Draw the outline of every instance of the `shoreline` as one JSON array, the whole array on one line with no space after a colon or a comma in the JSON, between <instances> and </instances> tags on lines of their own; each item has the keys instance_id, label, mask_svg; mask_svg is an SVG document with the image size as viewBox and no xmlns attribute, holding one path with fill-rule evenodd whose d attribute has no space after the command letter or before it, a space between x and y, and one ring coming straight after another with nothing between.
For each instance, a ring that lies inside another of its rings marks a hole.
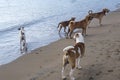
<instances>
[{"instance_id":1,"label":"shoreline","mask_svg":"<svg viewBox=\"0 0 120 80\"><path fill-rule=\"evenodd\" d=\"M88 36L85 38L86 46L86 51L85 56L81 62L81 64L83 67L83 69L79 71L75 71L75 74L77 78L77 80L81 79L83 80L87 80L91 77L95 78L95 80L99 79L100 80L107 80L112 79L119 80L120 68L119 69L120 64L116 63L120 61L119 59L120 55L118 52L119 52L120 44L120 36L119 38L120 31L119 33L120 27L119 29L120 23L120 11L119 10L114 12L114 11L109 13L106 17L105 15L102 23L103 25L101 28L98 24L98 22L97 20L93 20L89 27L87 31ZM60 71L61 73L62 55L62 49L67 46L72 44L73 46L74 42L72 39L61 39L47 45L36 49L31 51L31 53L26 54L20 57L14 61L7 64L3 65L0 66L0 79L3 80L50 80L48 79L55 80L61 80L61 76ZM90 74L91 71L93 71L94 72ZM66 71L69 72L69 70ZM112 62L115 61L114 63Z\"/></svg>"},{"instance_id":2,"label":"shoreline","mask_svg":"<svg viewBox=\"0 0 120 80\"><path fill-rule=\"evenodd\" d=\"M25 55L17 54L20 56L14 55L18 57L16 58L15 56L13 60L12 58L11 61L5 61L1 62L0 66L10 63L22 56L23 56ZM41 47L46 46L57 41L58 39L55 41L51 41L47 44L44 45L43 43L43 46L38 47L33 49L31 47L30 51L27 52L30 53L31 53L32 50L36 50L36 49ZM117 9L111 12L115 12L118 11L116 12L120 11L120 9ZM8 58L8 60L9 60L9 59Z\"/></svg>"}]
</instances>

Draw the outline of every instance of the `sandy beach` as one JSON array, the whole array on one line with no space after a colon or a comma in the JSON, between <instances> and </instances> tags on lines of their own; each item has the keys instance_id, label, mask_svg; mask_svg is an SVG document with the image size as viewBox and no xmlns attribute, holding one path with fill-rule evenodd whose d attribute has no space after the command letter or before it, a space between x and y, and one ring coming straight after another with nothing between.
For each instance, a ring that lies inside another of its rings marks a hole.
<instances>
[{"instance_id":1,"label":"sandy beach","mask_svg":"<svg viewBox=\"0 0 120 80\"><path fill-rule=\"evenodd\" d=\"M76 80L120 80L120 10L116 10L118 11L111 12L103 18L102 23L104 25L100 26L99 27L98 20L94 19L89 26L89 27L87 30L87 35L85 38L85 42L86 48L85 55L81 60L81 64L82 68L83 69L79 70L76 69L74 73L75 73ZM62 49L67 46L72 45L75 43L73 39L61 39L48 45L34 50L32 52L28 54L26 54L14 61L8 64L0 66L0 80L61 80L62 58L63 54ZM69 64L67 67L66 74L68 78L67 80L69 80L69 77L68 77L70 69L70 68Z\"/></svg>"}]
</instances>

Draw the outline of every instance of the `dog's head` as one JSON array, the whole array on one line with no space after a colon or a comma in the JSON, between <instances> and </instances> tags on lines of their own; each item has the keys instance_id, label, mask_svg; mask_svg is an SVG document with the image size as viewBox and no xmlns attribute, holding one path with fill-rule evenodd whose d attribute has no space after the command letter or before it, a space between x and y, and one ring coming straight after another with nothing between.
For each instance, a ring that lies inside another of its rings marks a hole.
<instances>
[{"instance_id":1,"label":"dog's head","mask_svg":"<svg viewBox=\"0 0 120 80\"><path fill-rule=\"evenodd\" d=\"M103 12L108 13L110 12L110 10L106 8L105 9L104 7Z\"/></svg>"},{"instance_id":2,"label":"dog's head","mask_svg":"<svg viewBox=\"0 0 120 80\"><path fill-rule=\"evenodd\" d=\"M73 35L73 39L74 39L76 43L80 42L84 43L84 38L82 33L75 33L74 37Z\"/></svg>"},{"instance_id":3,"label":"dog's head","mask_svg":"<svg viewBox=\"0 0 120 80\"><path fill-rule=\"evenodd\" d=\"M17 29L20 30L21 35L25 35L24 31L25 33L24 28L25 27L21 27Z\"/></svg>"},{"instance_id":4,"label":"dog's head","mask_svg":"<svg viewBox=\"0 0 120 80\"><path fill-rule=\"evenodd\" d=\"M75 21L70 21L69 26L76 24L75 23Z\"/></svg>"},{"instance_id":5,"label":"dog's head","mask_svg":"<svg viewBox=\"0 0 120 80\"><path fill-rule=\"evenodd\" d=\"M88 13L90 15L94 12L91 10L89 10Z\"/></svg>"},{"instance_id":6,"label":"dog's head","mask_svg":"<svg viewBox=\"0 0 120 80\"><path fill-rule=\"evenodd\" d=\"M77 18L73 17L69 20L71 21L75 21L75 19Z\"/></svg>"},{"instance_id":7,"label":"dog's head","mask_svg":"<svg viewBox=\"0 0 120 80\"><path fill-rule=\"evenodd\" d=\"M82 33L75 33L73 38L75 39L80 37L83 36Z\"/></svg>"},{"instance_id":8,"label":"dog's head","mask_svg":"<svg viewBox=\"0 0 120 80\"><path fill-rule=\"evenodd\" d=\"M24 27L20 27L20 28L17 29L19 30L24 30Z\"/></svg>"},{"instance_id":9,"label":"dog's head","mask_svg":"<svg viewBox=\"0 0 120 80\"><path fill-rule=\"evenodd\" d=\"M106 13L109 13L111 11L109 9L105 8L104 7L103 11L106 16Z\"/></svg>"}]
</instances>

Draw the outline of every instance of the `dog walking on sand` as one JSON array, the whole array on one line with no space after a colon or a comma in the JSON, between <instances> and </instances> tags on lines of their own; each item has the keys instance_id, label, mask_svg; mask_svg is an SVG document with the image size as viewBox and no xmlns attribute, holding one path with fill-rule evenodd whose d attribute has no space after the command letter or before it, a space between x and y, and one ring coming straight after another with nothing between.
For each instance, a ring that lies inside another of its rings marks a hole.
<instances>
[{"instance_id":1,"label":"dog walking on sand","mask_svg":"<svg viewBox=\"0 0 120 80\"><path fill-rule=\"evenodd\" d=\"M75 21L75 17L72 17L71 19L67 21L63 21L59 23L57 29L58 27L59 33L60 34L61 29L64 28L64 32L67 33L66 30L67 26L68 26L70 21Z\"/></svg>"},{"instance_id":2,"label":"dog walking on sand","mask_svg":"<svg viewBox=\"0 0 120 80\"><path fill-rule=\"evenodd\" d=\"M84 38L81 33L76 33L74 36L75 42L76 42L74 46L68 46L63 49L63 54L64 52L63 56L63 60L62 71L62 79L65 80L66 80L65 72L64 71L67 64L70 64L71 68L69 75L71 80L75 80L74 76L72 75L75 73L73 73L75 69L75 68L79 69L83 68L80 66L80 58L82 58L84 56L85 50Z\"/></svg>"},{"instance_id":3,"label":"dog walking on sand","mask_svg":"<svg viewBox=\"0 0 120 80\"><path fill-rule=\"evenodd\" d=\"M103 24L101 24L103 16L106 16L106 13L109 13L111 11L109 9L105 8L100 12L94 13L92 12L94 11L90 10L88 12L88 14L93 16L91 17L98 19L99 21L99 25L101 26Z\"/></svg>"},{"instance_id":4,"label":"dog walking on sand","mask_svg":"<svg viewBox=\"0 0 120 80\"><path fill-rule=\"evenodd\" d=\"M86 31L89 21L90 21L94 18L90 15L88 15L84 18L86 19L81 20L76 22L77 21L70 21L69 26L68 33L67 34L67 38L73 38L71 36L74 30L77 29L81 28L82 30L82 35L86 36Z\"/></svg>"}]
</instances>

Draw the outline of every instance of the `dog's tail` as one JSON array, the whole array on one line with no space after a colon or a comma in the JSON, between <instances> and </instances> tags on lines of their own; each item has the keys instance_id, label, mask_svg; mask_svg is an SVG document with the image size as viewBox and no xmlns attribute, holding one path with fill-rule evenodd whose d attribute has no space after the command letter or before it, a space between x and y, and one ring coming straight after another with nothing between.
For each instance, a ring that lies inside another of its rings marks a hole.
<instances>
[{"instance_id":1,"label":"dog's tail","mask_svg":"<svg viewBox=\"0 0 120 80\"><path fill-rule=\"evenodd\" d=\"M94 11L90 10L89 9L88 14L92 14L93 12Z\"/></svg>"},{"instance_id":2,"label":"dog's tail","mask_svg":"<svg viewBox=\"0 0 120 80\"><path fill-rule=\"evenodd\" d=\"M57 27L58 29L60 27L61 23L59 23Z\"/></svg>"}]
</instances>

